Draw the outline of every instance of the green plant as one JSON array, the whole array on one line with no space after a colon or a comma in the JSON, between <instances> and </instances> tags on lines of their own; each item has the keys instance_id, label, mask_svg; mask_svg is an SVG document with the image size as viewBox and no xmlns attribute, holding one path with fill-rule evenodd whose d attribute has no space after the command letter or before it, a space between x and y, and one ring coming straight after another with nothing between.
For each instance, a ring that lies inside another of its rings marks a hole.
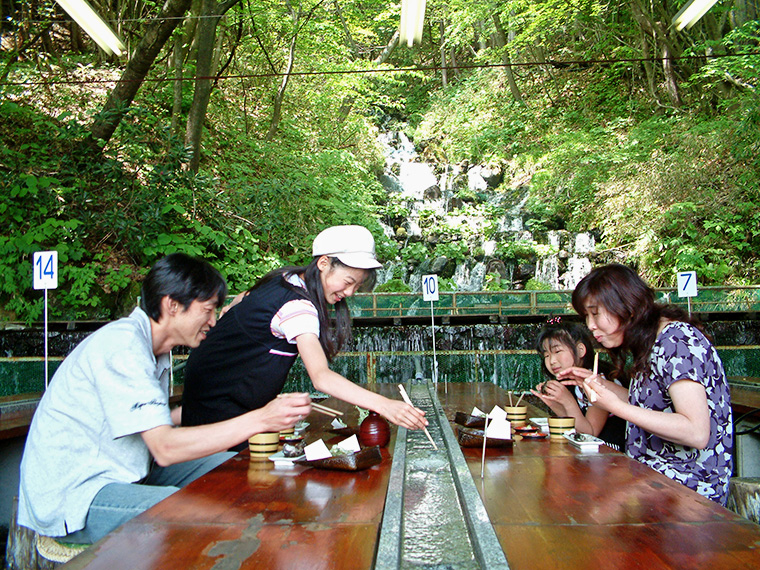
<instances>
[{"instance_id":1,"label":"green plant","mask_svg":"<svg viewBox=\"0 0 760 570\"><path fill-rule=\"evenodd\" d=\"M469 249L466 243L461 241L452 241L448 242L443 242L436 245L435 250L435 256L442 256L451 261L460 262L464 261L467 257L469 253Z\"/></svg>"},{"instance_id":2,"label":"green plant","mask_svg":"<svg viewBox=\"0 0 760 570\"><path fill-rule=\"evenodd\" d=\"M411 292L410 287L399 278L395 278L375 287L374 292L380 293L384 292L403 293L407 292Z\"/></svg>"},{"instance_id":3,"label":"green plant","mask_svg":"<svg viewBox=\"0 0 760 570\"><path fill-rule=\"evenodd\" d=\"M418 264L422 261L429 258L430 255L427 247L422 242L412 242L401 249L400 255L402 260L407 263Z\"/></svg>"}]
</instances>

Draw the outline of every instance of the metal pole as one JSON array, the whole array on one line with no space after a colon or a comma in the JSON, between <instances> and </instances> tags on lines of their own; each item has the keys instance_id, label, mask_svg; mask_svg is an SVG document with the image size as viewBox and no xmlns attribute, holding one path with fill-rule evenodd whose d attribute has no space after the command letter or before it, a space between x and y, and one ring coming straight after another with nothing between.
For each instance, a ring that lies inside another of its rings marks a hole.
<instances>
[{"instance_id":1,"label":"metal pole","mask_svg":"<svg viewBox=\"0 0 760 570\"><path fill-rule=\"evenodd\" d=\"M433 381L437 386L438 378L438 369L436 353L435 330L434 315L433 300L430 301L431 319L432 334L433 354L434 363L433 372Z\"/></svg>"},{"instance_id":2,"label":"metal pole","mask_svg":"<svg viewBox=\"0 0 760 570\"><path fill-rule=\"evenodd\" d=\"M48 362L48 290L46 287L44 290L44 366L45 388L47 390L49 381Z\"/></svg>"}]
</instances>

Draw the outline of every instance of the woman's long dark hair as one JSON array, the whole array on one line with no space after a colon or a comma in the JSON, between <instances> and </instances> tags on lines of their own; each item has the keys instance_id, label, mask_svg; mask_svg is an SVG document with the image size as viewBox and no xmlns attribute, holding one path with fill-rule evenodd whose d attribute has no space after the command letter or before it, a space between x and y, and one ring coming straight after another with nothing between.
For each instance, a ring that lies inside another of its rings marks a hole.
<instances>
[{"instance_id":1,"label":"woman's long dark hair","mask_svg":"<svg viewBox=\"0 0 760 570\"><path fill-rule=\"evenodd\" d=\"M572 304L577 313L586 318L585 303L591 298L618 319L623 330L623 341L621 346L608 349L617 373L623 372L626 356L630 353L633 362L630 379L640 373L645 375L649 370L649 356L657 336L661 318L686 322L699 326L697 322L689 318L683 310L676 306L659 304L655 302L654 290L646 284L634 270L621 264L608 264L594 269L579 282L572 294Z\"/></svg>"},{"instance_id":2,"label":"woman's long dark hair","mask_svg":"<svg viewBox=\"0 0 760 570\"><path fill-rule=\"evenodd\" d=\"M342 299L333 305L335 310L335 322L334 327L330 318L329 305L326 300L320 277L320 271L317 265L320 256L315 256L307 266L297 266L285 267L274 270L262 277L250 290L256 289L276 278L282 279L285 286L296 292L313 303L317 310L320 328L320 334L319 339L328 361L332 360L345 344L351 341L351 319L346 298ZM361 290L368 291L373 288L376 280L376 269L365 269L366 275ZM290 284L286 279L291 275L302 275L307 289ZM335 257L330 257L330 270L340 267L348 267Z\"/></svg>"}]
</instances>

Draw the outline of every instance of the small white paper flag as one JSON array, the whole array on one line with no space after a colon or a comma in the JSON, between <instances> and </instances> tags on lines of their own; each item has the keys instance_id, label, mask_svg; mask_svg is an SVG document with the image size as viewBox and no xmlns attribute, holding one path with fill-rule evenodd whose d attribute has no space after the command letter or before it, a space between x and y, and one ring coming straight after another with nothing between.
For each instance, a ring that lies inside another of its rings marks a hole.
<instances>
[{"instance_id":1,"label":"small white paper flag","mask_svg":"<svg viewBox=\"0 0 760 570\"><path fill-rule=\"evenodd\" d=\"M332 456L326 445L321 439L305 447L304 450L307 460L310 461L328 458Z\"/></svg>"},{"instance_id":2,"label":"small white paper flag","mask_svg":"<svg viewBox=\"0 0 760 570\"><path fill-rule=\"evenodd\" d=\"M359 452L361 449L356 435L352 435L352 436L338 443L337 446L342 449L353 452Z\"/></svg>"},{"instance_id":3,"label":"small white paper flag","mask_svg":"<svg viewBox=\"0 0 760 570\"><path fill-rule=\"evenodd\" d=\"M471 414L470 415L474 417L486 417L486 413L482 411L478 408L474 407Z\"/></svg>"},{"instance_id":4,"label":"small white paper flag","mask_svg":"<svg viewBox=\"0 0 760 570\"><path fill-rule=\"evenodd\" d=\"M339 429L347 427L345 423L341 420L338 418L336 418L332 420L331 425L334 429Z\"/></svg>"},{"instance_id":5,"label":"small white paper flag","mask_svg":"<svg viewBox=\"0 0 760 570\"><path fill-rule=\"evenodd\" d=\"M507 414L505 409L497 405L496 404L489 414L488 417L494 420L498 419L502 420L506 420Z\"/></svg>"},{"instance_id":6,"label":"small white paper flag","mask_svg":"<svg viewBox=\"0 0 760 570\"><path fill-rule=\"evenodd\" d=\"M486 437L494 439L510 439L511 435L511 423L505 419L498 418L492 420L488 425L486 432Z\"/></svg>"}]
</instances>

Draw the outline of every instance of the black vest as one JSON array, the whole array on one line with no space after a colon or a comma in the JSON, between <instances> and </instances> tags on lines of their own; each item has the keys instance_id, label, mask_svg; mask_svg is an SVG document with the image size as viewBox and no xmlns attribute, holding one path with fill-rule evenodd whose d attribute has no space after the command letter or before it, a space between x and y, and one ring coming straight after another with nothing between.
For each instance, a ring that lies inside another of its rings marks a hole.
<instances>
[{"instance_id":1,"label":"black vest","mask_svg":"<svg viewBox=\"0 0 760 570\"><path fill-rule=\"evenodd\" d=\"M206 339L190 353L186 364L183 396L182 425L187 426L203 425L228 419L264 406L280 393L298 353L296 346L274 336L270 329L271 319L286 302L305 297L287 286L281 278L276 278L253 290L238 304L230 309L209 332ZM246 447L242 444L237 449Z\"/></svg>"}]
</instances>

